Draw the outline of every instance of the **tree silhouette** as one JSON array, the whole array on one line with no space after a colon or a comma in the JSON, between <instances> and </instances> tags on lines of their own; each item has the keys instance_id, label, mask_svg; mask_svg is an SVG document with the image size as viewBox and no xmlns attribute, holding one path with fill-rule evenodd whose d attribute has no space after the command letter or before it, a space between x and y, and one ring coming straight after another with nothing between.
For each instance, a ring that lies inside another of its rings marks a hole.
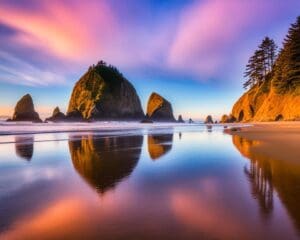
<instances>
[{"instance_id":1,"label":"tree silhouette","mask_svg":"<svg viewBox=\"0 0 300 240\"><path fill-rule=\"evenodd\" d=\"M291 24L287 35L283 43L283 47L280 51L278 59L275 65L274 85L279 93L284 92L290 90L294 90L300 86L300 15L294 24Z\"/></svg>"},{"instance_id":2,"label":"tree silhouette","mask_svg":"<svg viewBox=\"0 0 300 240\"><path fill-rule=\"evenodd\" d=\"M266 80L266 76L273 70L274 62L275 64L277 46L276 45L274 41L268 37L265 37L252 56L249 58L248 63L246 66L246 69L244 73L244 77L247 78L243 85L243 86L246 90L249 86L252 87L257 84L261 84L262 82Z\"/></svg>"}]
</instances>

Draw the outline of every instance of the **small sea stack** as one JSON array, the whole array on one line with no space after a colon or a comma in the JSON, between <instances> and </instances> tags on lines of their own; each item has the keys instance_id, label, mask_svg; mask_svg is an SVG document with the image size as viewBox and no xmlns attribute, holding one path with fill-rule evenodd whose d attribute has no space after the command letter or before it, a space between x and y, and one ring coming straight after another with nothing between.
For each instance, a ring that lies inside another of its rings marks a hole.
<instances>
[{"instance_id":1,"label":"small sea stack","mask_svg":"<svg viewBox=\"0 0 300 240\"><path fill-rule=\"evenodd\" d=\"M214 123L213 119L211 115L208 115L206 118L204 123L207 124L213 124Z\"/></svg>"},{"instance_id":2,"label":"small sea stack","mask_svg":"<svg viewBox=\"0 0 300 240\"><path fill-rule=\"evenodd\" d=\"M62 122L66 120L66 118L65 114L60 111L59 107L56 107L53 111L52 116L48 118L46 118L45 122L51 121L52 122Z\"/></svg>"},{"instance_id":3,"label":"small sea stack","mask_svg":"<svg viewBox=\"0 0 300 240\"><path fill-rule=\"evenodd\" d=\"M155 93L152 93L148 101L147 110L147 116L150 120L164 122L174 122L176 121L174 117L172 108L171 103L164 98L158 94L154 92Z\"/></svg>"},{"instance_id":4,"label":"small sea stack","mask_svg":"<svg viewBox=\"0 0 300 240\"><path fill-rule=\"evenodd\" d=\"M177 122L180 123L184 123L185 122L182 117L182 115L179 115L178 118Z\"/></svg>"}]
</instances>

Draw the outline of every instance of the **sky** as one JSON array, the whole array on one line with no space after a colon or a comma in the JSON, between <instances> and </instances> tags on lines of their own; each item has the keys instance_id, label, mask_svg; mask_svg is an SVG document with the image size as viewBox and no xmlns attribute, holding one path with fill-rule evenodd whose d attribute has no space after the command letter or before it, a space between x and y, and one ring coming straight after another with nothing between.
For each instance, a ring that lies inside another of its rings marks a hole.
<instances>
[{"instance_id":1,"label":"sky","mask_svg":"<svg viewBox=\"0 0 300 240\"><path fill-rule=\"evenodd\" d=\"M280 48L289 27L300 13L300 0L294 0L166 0L35 0L0 0L0 115L11 115L17 100L28 92L32 95L36 109L42 118L49 116L57 105L66 112L73 86L90 66L102 60L117 67L135 87L145 110L149 95L154 91L160 94L172 103L175 117L182 113L184 119L192 118L198 120L204 119L209 113L218 119L223 113L230 113L233 104L242 94L243 73L248 59L265 36L273 38Z\"/></svg>"}]
</instances>

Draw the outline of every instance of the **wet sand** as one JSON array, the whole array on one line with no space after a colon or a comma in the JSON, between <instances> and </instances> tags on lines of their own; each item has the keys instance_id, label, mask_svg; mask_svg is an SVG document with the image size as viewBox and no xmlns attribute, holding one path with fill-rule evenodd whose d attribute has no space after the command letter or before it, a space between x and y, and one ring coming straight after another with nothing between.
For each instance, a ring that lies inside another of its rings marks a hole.
<instances>
[{"instance_id":1,"label":"wet sand","mask_svg":"<svg viewBox=\"0 0 300 240\"><path fill-rule=\"evenodd\" d=\"M268 123L254 123L249 127L243 127L237 131L225 130L225 132L234 136L238 136L247 140L256 141L256 145L251 148L252 153L253 151L259 153L274 159L290 161L300 164L300 122L272 122Z\"/></svg>"}]
</instances>

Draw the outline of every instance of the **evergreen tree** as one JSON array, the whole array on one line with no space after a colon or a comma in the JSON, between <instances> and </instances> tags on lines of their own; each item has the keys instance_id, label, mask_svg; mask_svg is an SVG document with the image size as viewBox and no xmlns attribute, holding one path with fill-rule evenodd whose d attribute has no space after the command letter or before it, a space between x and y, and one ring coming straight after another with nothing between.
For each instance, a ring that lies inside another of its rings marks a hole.
<instances>
[{"instance_id":1,"label":"evergreen tree","mask_svg":"<svg viewBox=\"0 0 300 240\"><path fill-rule=\"evenodd\" d=\"M256 50L253 56L251 56L246 66L246 70L244 74L244 77L248 79L246 81L243 85L246 90L249 86L252 87L257 84L261 84L264 80L265 82L266 77L273 69L274 64L276 56L276 51L277 47L274 41L268 37L266 37L266 39L265 37L260 45L259 44L258 50Z\"/></svg>"},{"instance_id":2,"label":"evergreen tree","mask_svg":"<svg viewBox=\"0 0 300 240\"><path fill-rule=\"evenodd\" d=\"M297 19L296 23L292 24L285 39L284 38L283 46L282 50L281 50L277 61L275 65L275 75L273 83L277 90L277 91L282 92L290 90L294 90L300 86L300 15Z\"/></svg>"}]
</instances>

